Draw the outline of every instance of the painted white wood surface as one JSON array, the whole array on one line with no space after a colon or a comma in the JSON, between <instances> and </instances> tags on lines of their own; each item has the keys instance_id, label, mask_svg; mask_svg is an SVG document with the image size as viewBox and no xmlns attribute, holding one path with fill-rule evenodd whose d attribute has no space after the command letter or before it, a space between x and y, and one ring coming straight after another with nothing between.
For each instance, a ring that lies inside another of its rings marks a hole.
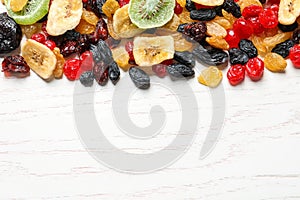
<instances>
[{"instance_id":1,"label":"painted white wood surface","mask_svg":"<svg viewBox=\"0 0 300 200\"><path fill-rule=\"evenodd\" d=\"M0 199L175 199L238 200L242 199L253 200L291 200L300 199L300 118L300 71L289 65L285 74L274 74L266 71L263 80L257 83L252 82L247 78L243 84L237 87L230 87L225 77L223 81L226 97L226 116L222 135L213 152L203 160L199 160L199 154L210 123L211 111L211 101L208 89L197 83L196 79L189 80L189 84L193 88L199 104L198 109L200 115L197 138L187 153L173 165L160 171L142 175L120 173L106 167L96 161L83 147L76 131L73 116L73 96L74 84L64 79L46 83L32 73L27 79L8 79L0 72ZM95 111L99 123L110 141L120 148L133 152L151 152L163 148L173 139L177 128L174 124L180 123L180 108L175 97L162 87L154 85L146 94L136 90L129 103L130 116L135 123L142 126L150 123L148 115L152 105L160 105L167 110L167 121L163 135L148 141L137 142L122 134L113 122L111 108L111 103L114 86L110 83L104 87L97 86L95 96Z\"/></svg>"}]
</instances>

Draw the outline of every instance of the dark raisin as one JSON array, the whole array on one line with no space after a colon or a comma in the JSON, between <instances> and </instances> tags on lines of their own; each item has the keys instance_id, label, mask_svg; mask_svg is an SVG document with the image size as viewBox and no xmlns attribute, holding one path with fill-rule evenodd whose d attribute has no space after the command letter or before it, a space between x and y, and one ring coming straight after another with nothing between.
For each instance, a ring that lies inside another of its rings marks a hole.
<instances>
[{"instance_id":1,"label":"dark raisin","mask_svg":"<svg viewBox=\"0 0 300 200\"><path fill-rule=\"evenodd\" d=\"M186 51L182 52L176 51L174 55L174 59L178 62L192 68L193 67L195 66L195 60L194 55L190 52Z\"/></svg>"},{"instance_id":2,"label":"dark raisin","mask_svg":"<svg viewBox=\"0 0 300 200\"><path fill-rule=\"evenodd\" d=\"M203 22L193 22L188 24L184 27L184 31L183 34L186 35L188 40L193 40L199 42L200 42L204 39L206 35L207 27L205 23Z\"/></svg>"},{"instance_id":3,"label":"dark raisin","mask_svg":"<svg viewBox=\"0 0 300 200\"><path fill-rule=\"evenodd\" d=\"M97 44L98 45L92 45L91 44L90 49L93 54L93 57L96 63L99 62L103 62L107 65L111 64L113 61L112 53L110 49L106 43L102 40L99 40Z\"/></svg>"},{"instance_id":4,"label":"dark raisin","mask_svg":"<svg viewBox=\"0 0 300 200\"><path fill-rule=\"evenodd\" d=\"M213 9L203 9L205 8L197 10L192 10L190 13L190 18L196 20L205 21L209 21L215 18L216 16L216 11Z\"/></svg>"},{"instance_id":5,"label":"dark raisin","mask_svg":"<svg viewBox=\"0 0 300 200\"><path fill-rule=\"evenodd\" d=\"M168 73L171 77L173 79L190 78L194 76L195 75L195 71L191 68L185 65L178 63L177 63L167 66L167 71Z\"/></svg>"},{"instance_id":6,"label":"dark raisin","mask_svg":"<svg viewBox=\"0 0 300 200\"><path fill-rule=\"evenodd\" d=\"M87 71L83 73L82 73L80 77L80 80L81 84L85 86L86 87L91 87L93 85L94 81L94 76L93 71Z\"/></svg>"},{"instance_id":7,"label":"dark raisin","mask_svg":"<svg viewBox=\"0 0 300 200\"><path fill-rule=\"evenodd\" d=\"M239 49L235 48L231 48L229 51L229 53L230 61L231 65L239 64L243 64L242 65L247 63L249 59L248 55L246 53Z\"/></svg>"},{"instance_id":8,"label":"dark raisin","mask_svg":"<svg viewBox=\"0 0 300 200\"><path fill-rule=\"evenodd\" d=\"M102 12L102 8L103 4L107 1L105 0L85 0L87 1L83 1L83 5L87 10L92 11L99 17L105 13Z\"/></svg>"},{"instance_id":9,"label":"dark raisin","mask_svg":"<svg viewBox=\"0 0 300 200\"><path fill-rule=\"evenodd\" d=\"M276 53L280 55L284 58L288 57L290 50L295 44L292 40L289 39L285 41L276 45L272 50L272 52Z\"/></svg>"},{"instance_id":10,"label":"dark raisin","mask_svg":"<svg viewBox=\"0 0 300 200\"><path fill-rule=\"evenodd\" d=\"M177 32L184 33L185 26L189 25L187 24L189 23L182 23L184 24L180 24L177 29Z\"/></svg>"},{"instance_id":11,"label":"dark raisin","mask_svg":"<svg viewBox=\"0 0 300 200\"><path fill-rule=\"evenodd\" d=\"M96 81L99 85L103 86L107 84L109 76L108 78L108 65L107 65L103 62L98 62L96 63L95 64L93 68L93 74Z\"/></svg>"},{"instance_id":12,"label":"dark raisin","mask_svg":"<svg viewBox=\"0 0 300 200\"><path fill-rule=\"evenodd\" d=\"M67 41L63 43L60 47L60 51L63 56L65 57L70 55L74 53L77 53L78 47L78 43L79 42L75 41L69 40L71 41Z\"/></svg>"},{"instance_id":13,"label":"dark raisin","mask_svg":"<svg viewBox=\"0 0 300 200\"><path fill-rule=\"evenodd\" d=\"M89 38L88 35L84 34L82 36L81 34L78 40L77 52L80 53L82 53L88 50L89 50L90 46Z\"/></svg>"},{"instance_id":14,"label":"dark raisin","mask_svg":"<svg viewBox=\"0 0 300 200\"><path fill-rule=\"evenodd\" d=\"M296 29L293 33L292 40L296 43L298 44L300 40L300 29Z\"/></svg>"},{"instance_id":15,"label":"dark raisin","mask_svg":"<svg viewBox=\"0 0 300 200\"><path fill-rule=\"evenodd\" d=\"M68 31L62 35L58 36L48 36L48 40L49 39L55 42L58 47L59 47L60 49L61 45L67 41L78 41L79 37L80 37L80 33L75 31L76 30L70 30Z\"/></svg>"},{"instance_id":16,"label":"dark raisin","mask_svg":"<svg viewBox=\"0 0 300 200\"><path fill-rule=\"evenodd\" d=\"M19 47L22 37L22 32L20 26L11 18L6 14L8 13L1 13L0 16L0 54L7 53L12 51Z\"/></svg>"},{"instance_id":17,"label":"dark raisin","mask_svg":"<svg viewBox=\"0 0 300 200\"><path fill-rule=\"evenodd\" d=\"M278 26L279 29L284 32L290 32L295 30L296 28L297 30L298 24L297 22L292 23L294 24L288 25L284 25L279 23Z\"/></svg>"},{"instance_id":18,"label":"dark raisin","mask_svg":"<svg viewBox=\"0 0 300 200\"><path fill-rule=\"evenodd\" d=\"M16 56L6 56L2 62L2 70L5 74L6 77L15 76L21 78L28 76L29 76L30 72L30 69L28 65L22 56L18 55L14 55Z\"/></svg>"},{"instance_id":19,"label":"dark raisin","mask_svg":"<svg viewBox=\"0 0 300 200\"><path fill-rule=\"evenodd\" d=\"M120 77L120 72L119 67L116 62L112 62L109 66L109 70L108 71L109 77L113 84L116 84L118 81Z\"/></svg>"},{"instance_id":20,"label":"dark raisin","mask_svg":"<svg viewBox=\"0 0 300 200\"><path fill-rule=\"evenodd\" d=\"M100 18L96 25L96 29L95 32L90 35L90 41L92 44L96 44L100 39L102 40L106 40L108 37L108 30L107 25L103 18Z\"/></svg>"},{"instance_id":21,"label":"dark raisin","mask_svg":"<svg viewBox=\"0 0 300 200\"><path fill-rule=\"evenodd\" d=\"M266 3L266 0L259 0L262 4Z\"/></svg>"},{"instance_id":22,"label":"dark raisin","mask_svg":"<svg viewBox=\"0 0 300 200\"><path fill-rule=\"evenodd\" d=\"M222 9L222 5L220 6L216 6L215 9L217 15L221 17L223 17Z\"/></svg>"},{"instance_id":23,"label":"dark raisin","mask_svg":"<svg viewBox=\"0 0 300 200\"><path fill-rule=\"evenodd\" d=\"M210 47L206 47L209 49L204 48L202 45L199 45L198 47L193 50L193 53L198 60L200 62L209 65L224 65L228 63L228 54L222 50Z\"/></svg>"},{"instance_id":24,"label":"dark raisin","mask_svg":"<svg viewBox=\"0 0 300 200\"><path fill-rule=\"evenodd\" d=\"M239 44L239 48L248 55L249 58L252 58L257 57L258 54L257 49L252 42L252 41L245 39L241 39L243 40L240 40Z\"/></svg>"},{"instance_id":25,"label":"dark raisin","mask_svg":"<svg viewBox=\"0 0 300 200\"><path fill-rule=\"evenodd\" d=\"M229 13L231 13L234 17L239 18L242 16L240 6L233 0L225 0L224 4L223 5L223 9Z\"/></svg>"},{"instance_id":26,"label":"dark raisin","mask_svg":"<svg viewBox=\"0 0 300 200\"><path fill-rule=\"evenodd\" d=\"M142 70L138 68L134 67L131 67L129 70L129 74L131 79L137 88L144 89L148 89L150 86L150 78L148 74Z\"/></svg>"},{"instance_id":27,"label":"dark raisin","mask_svg":"<svg viewBox=\"0 0 300 200\"><path fill-rule=\"evenodd\" d=\"M186 0L186 3L185 8L189 11L196 10L196 7L194 2L190 0Z\"/></svg>"}]
</instances>

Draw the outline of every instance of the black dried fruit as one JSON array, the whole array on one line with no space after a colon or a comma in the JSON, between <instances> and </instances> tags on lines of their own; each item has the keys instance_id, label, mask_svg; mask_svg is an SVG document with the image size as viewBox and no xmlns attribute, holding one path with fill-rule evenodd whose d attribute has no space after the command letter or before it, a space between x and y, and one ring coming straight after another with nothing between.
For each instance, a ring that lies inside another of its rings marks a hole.
<instances>
[{"instance_id":1,"label":"black dried fruit","mask_svg":"<svg viewBox=\"0 0 300 200\"><path fill-rule=\"evenodd\" d=\"M293 32L292 39L295 43L299 43L300 39L300 29L297 29Z\"/></svg>"},{"instance_id":2,"label":"black dried fruit","mask_svg":"<svg viewBox=\"0 0 300 200\"><path fill-rule=\"evenodd\" d=\"M107 65L103 62L98 62L96 63L95 64L93 68L93 74L96 81L99 85L103 86L107 84L109 76L108 78L108 65Z\"/></svg>"},{"instance_id":3,"label":"black dried fruit","mask_svg":"<svg viewBox=\"0 0 300 200\"><path fill-rule=\"evenodd\" d=\"M272 52L276 53L280 55L284 58L288 57L290 50L295 44L292 40L289 39L285 41L276 45L272 50Z\"/></svg>"},{"instance_id":4,"label":"black dried fruit","mask_svg":"<svg viewBox=\"0 0 300 200\"><path fill-rule=\"evenodd\" d=\"M222 5L220 6L216 6L215 9L217 15L221 17L223 17L222 9Z\"/></svg>"},{"instance_id":5,"label":"black dried fruit","mask_svg":"<svg viewBox=\"0 0 300 200\"><path fill-rule=\"evenodd\" d=\"M233 0L225 0L224 4L223 5L223 9L229 13L231 13L234 17L239 18L242 16L240 6Z\"/></svg>"},{"instance_id":6,"label":"black dried fruit","mask_svg":"<svg viewBox=\"0 0 300 200\"><path fill-rule=\"evenodd\" d=\"M81 84L85 86L86 87L91 87L93 85L94 81L94 76L93 71L87 71L83 73L82 73L80 77L80 80Z\"/></svg>"},{"instance_id":7,"label":"black dried fruit","mask_svg":"<svg viewBox=\"0 0 300 200\"><path fill-rule=\"evenodd\" d=\"M182 52L176 51L174 55L174 59L178 62L192 68L193 67L195 66L195 60L194 56L191 52L185 51Z\"/></svg>"},{"instance_id":8,"label":"black dried fruit","mask_svg":"<svg viewBox=\"0 0 300 200\"><path fill-rule=\"evenodd\" d=\"M0 54L5 53L11 52L12 51L19 47L22 37L22 31L20 26L11 18L6 14L8 13L1 13L0 16Z\"/></svg>"},{"instance_id":9,"label":"black dried fruit","mask_svg":"<svg viewBox=\"0 0 300 200\"><path fill-rule=\"evenodd\" d=\"M203 22L193 22L188 24L184 27L184 29L183 34L188 37L186 38L189 40L193 40L197 42L201 42L205 37L206 35L207 27L205 23Z\"/></svg>"},{"instance_id":10,"label":"black dried fruit","mask_svg":"<svg viewBox=\"0 0 300 200\"><path fill-rule=\"evenodd\" d=\"M91 44L90 49L93 54L93 57L96 63L99 62L103 62L107 65L111 64L113 61L112 53L110 49L106 43L102 40L99 40L97 44L98 45L92 45Z\"/></svg>"},{"instance_id":11,"label":"black dried fruit","mask_svg":"<svg viewBox=\"0 0 300 200\"><path fill-rule=\"evenodd\" d=\"M246 53L241 50L236 48L233 48L229 50L229 54L230 60L231 65L239 64L243 64L242 65L247 63L249 59L248 55Z\"/></svg>"},{"instance_id":12,"label":"black dried fruit","mask_svg":"<svg viewBox=\"0 0 300 200\"><path fill-rule=\"evenodd\" d=\"M194 2L190 0L186 0L186 3L185 8L189 11L196 10L196 7Z\"/></svg>"},{"instance_id":13,"label":"black dried fruit","mask_svg":"<svg viewBox=\"0 0 300 200\"><path fill-rule=\"evenodd\" d=\"M252 58L257 57L258 54L257 49L254 45L251 40L243 39L241 41L240 39L239 46L240 50L241 50L247 54L249 58Z\"/></svg>"},{"instance_id":14,"label":"black dried fruit","mask_svg":"<svg viewBox=\"0 0 300 200\"><path fill-rule=\"evenodd\" d=\"M290 32L295 30L296 28L297 30L298 25L297 21L292 24L290 25L284 25L279 23L278 26L279 29L284 32Z\"/></svg>"},{"instance_id":15,"label":"black dried fruit","mask_svg":"<svg viewBox=\"0 0 300 200\"><path fill-rule=\"evenodd\" d=\"M194 70L191 68L185 65L178 63L177 63L167 66L167 71L168 73L171 77L173 79L190 78L194 76L195 74Z\"/></svg>"},{"instance_id":16,"label":"black dried fruit","mask_svg":"<svg viewBox=\"0 0 300 200\"><path fill-rule=\"evenodd\" d=\"M15 76L21 78L25 77L30 75L30 69L28 65L22 56L18 55L14 55L16 56L6 56L2 62L2 70L5 74L6 77Z\"/></svg>"},{"instance_id":17,"label":"black dried fruit","mask_svg":"<svg viewBox=\"0 0 300 200\"><path fill-rule=\"evenodd\" d=\"M129 74L131 79L137 88L144 89L148 89L150 86L150 78L148 74L141 69L135 67L131 67L129 70Z\"/></svg>"},{"instance_id":18,"label":"black dried fruit","mask_svg":"<svg viewBox=\"0 0 300 200\"><path fill-rule=\"evenodd\" d=\"M266 0L259 0L262 4L266 3Z\"/></svg>"},{"instance_id":19,"label":"black dried fruit","mask_svg":"<svg viewBox=\"0 0 300 200\"><path fill-rule=\"evenodd\" d=\"M207 49L205 48L201 45L198 46L198 47L193 50L193 53L198 60L200 62L209 65L223 65L228 63L228 54L222 50L210 47L210 49Z\"/></svg>"},{"instance_id":20,"label":"black dried fruit","mask_svg":"<svg viewBox=\"0 0 300 200\"><path fill-rule=\"evenodd\" d=\"M77 50L78 44L78 42L76 41L69 40L71 41L67 41L63 43L60 47L60 53L65 57L70 55L74 53L77 53L78 49Z\"/></svg>"},{"instance_id":21,"label":"black dried fruit","mask_svg":"<svg viewBox=\"0 0 300 200\"><path fill-rule=\"evenodd\" d=\"M184 33L184 29L186 25L187 27L188 23L182 23L184 24L180 24L177 29L177 32Z\"/></svg>"},{"instance_id":22,"label":"black dried fruit","mask_svg":"<svg viewBox=\"0 0 300 200\"><path fill-rule=\"evenodd\" d=\"M79 36L77 50L78 53L82 53L88 50L89 50L90 46L89 38L88 35L84 34L83 34Z\"/></svg>"},{"instance_id":23,"label":"black dried fruit","mask_svg":"<svg viewBox=\"0 0 300 200\"><path fill-rule=\"evenodd\" d=\"M109 79L113 82L111 83L116 84L118 81L120 77L120 71L119 67L116 62L114 62L109 65L108 75L109 73Z\"/></svg>"},{"instance_id":24,"label":"black dried fruit","mask_svg":"<svg viewBox=\"0 0 300 200\"><path fill-rule=\"evenodd\" d=\"M101 15L105 15L104 14L102 10L102 8L103 4L107 1L105 0L86 0L88 1L83 1L83 7L90 11L92 11L99 17L101 17Z\"/></svg>"},{"instance_id":25,"label":"black dried fruit","mask_svg":"<svg viewBox=\"0 0 300 200\"><path fill-rule=\"evenodd\" d=\"M215 18L216 16L216 11L213 9L203 9L205 8L197 10L192 10L190 13L190 18L196 20L205 21L209 21Z\"/></svg>"}]
</instances>

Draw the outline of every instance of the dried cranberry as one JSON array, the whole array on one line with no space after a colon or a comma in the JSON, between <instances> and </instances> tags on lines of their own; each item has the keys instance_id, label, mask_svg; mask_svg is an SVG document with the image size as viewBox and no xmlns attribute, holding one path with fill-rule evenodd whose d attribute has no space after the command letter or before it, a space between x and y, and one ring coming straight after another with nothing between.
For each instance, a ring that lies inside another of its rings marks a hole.
<instances>
[{"instance_id":1,"label":"dried cranberry","mask_svg":"<svg viewBox=\"0 0 300 200\"><path fill-rule=\"evenodd\" d=\"M87 51L85 52L80 55L81 65L81 70L84 71L91 71L93 69L94 63L93 55L91 51Z\"/></svg>"},{"instance_id":2,"label":"dried cranberry","mask_svg":"<svg viewBox=\"0 0 300 200\"><path fill-rule=\"evenodd\" d=\"M41 26L42 31L45 36L49 36L49 35L46 29L47 23L47 21L44 21L42 24L42 28Z\"/></svg>"},{"instance_id":3,"label":"dried cranberry","mask_svg":"<svg viewBox=\"0 0 300 200\"><path fill-rule=\"evenodd\" d=\"M121 8L122 7L125 5L129 4L130 0L120 0L118 1Z\"/></svg>"},{"instance_id":4,"label":"dried cranberry","mask_svg":"<svg viewBox=\"0 0 300 200\"><path fill-rule=\"evenodd\" d=\"M48 47L49 49L54 50L54 49L56 46L55 42L51 40L46 40L44 43L44 45Z\"/></svg>"},{"instance_id":5,"label":"dried cranberry","mask_svg":"<svg viewBox=\"0 0 300 200\"><path fill-rule=\"evenodd\" d=\"M22 56L18 55L14 55L16 56L6 56L2 62L2 70L4 73L6 77L16 76L17 77L22 78L30 75L30 69L28 65Z\"/></svg>"},{"instance_id":6,"label":"dried cranberry","mask_svg":"<svg viewBox=\"0 0 300 200\"><path fill-rule=\"evenodd\" d=\"M253 33L253 29L250 23L246 20L242 18L240 18L236 20L233 25L233 29L238 35L240 39L246 39L250 37Z\"/></svg>"},{"instance_id":7,"label":"dried cranberry","mask_svg":"<svg viewBox=\"0 0 300 200\"><path fill-rule=\"evenodd\" d=\"M93 68L93 72L95 79L99 85L103 86L107 84L109 78L109 74L108 72L109 68L108 65L107 65L103 62L99 62L95 64Z\"/></svg>"},{"instance_id":8,"label":"dried cranberry","mask_svg":"<svg viewBox=\"0 0 300 200\"><path fill-rule=\"evenodd\" d=\"M37 34L33 34L31 37L31 39L36 41L40 43L44 43L46 40L47 39L45 35L41 33L35 33Z\"/></svg>"},{"instance_id":9,"label":"dried cranberry","mask_svg":"<svg viewBox=\"0 0 300 200\"><path fill-rule=\"evenodd\" d=\"M259 20L259 17L249 17L251 18L247 18L247 20L251 25L253 28L253 33L255 34L259 34L263 32L264 32L265 29L262 25Z\"/></svg>"},{"instance_id":10,"label":"dried cranberry","mask_svg":"<svg viewBox=\"0 0 300 200\"><path fill-rule=\"evenodd\" d=\"M78 42L76 41L66 41L66 42L62 44L60 48L61 52L61 54L65 57L77 52Z\"/></svg>"},{"instance_id":11,"label":"dried cranberry","mask_svg":"<svg viewBox=\"0 0 300 200\"><path fill-rule=\"evenodd\" d=\"M80 67L81 65L81 61L79 59L73 58L74 59L70 59L66 61L63 68L64 74L68 79L72 81L76 80L80 77L81 73Z\"/></svg>"},{"instance_id":12,"label":"dried cranberry","mask_svg":"<svg viewBox=\"0 0 300 200\"><path fill-rule=\"evenodd\" d=\"M244 18L255 17L259 16L259 15L263 10L263 8L261 6L257 5L252 5L245 7L242 13L242 15Z\"/></svg>"},{"instance_id":13,"label":"dried cranberry","mask_svg":"<svg viewBox=\"0 0 300 200\"><path fill-rule=\"evenodd\" d=\"M264 61L257 57L255 58L249 59L249 61L245 64L247 74L252 81L258 81L262 78L264 71Z\"/></svg>"},{"instance_id":14,"label":"dried cranberry","mask_svg":"<svg viewBox=\"0 0 300 200\"><path fill-rule=\"evenodd\" d=\"M133 41L128 41L125 45L125 50L128 52L129 56L129 61L135 61L133 53Z\"/></svg>"},{"instance_id":15,"label":"dried cranberry","mask_svg":"<svg viewBox=\"0 0 300 200\"><path fill-rule=\"evenodd\" d=\"M290 59L293 64L295 68L300 68L300 45L298 44L296 45L295 45L290 49L290 53L289 55Z\"/></svg>"},{"instance_id":16,"label":"dried cranberry","mask_svg":"<svg viewBox=\"0 0 300 200\"><path fill-rule=\"evenodd\" d=\"M95 32L91 34L90 41L92 44L96 44L100 39L102 40L106 40L108 37L108 30L107 25L103 18L100 18L98 22L97 23Z\"/></svg>"},{"instance_id":17,"label":"dried cranberry","mask_svg":"<svg viewBox=\"0 0 300 200\"><path fill-rule=\"evenodd\" d=\"M239 44L240 39L236 32L232 29L228 29L230 30L227 30L227 34L225 38L225 39L229 45L230 47L231 48L238 47L238 42Z\"/></svg>"},{"instance_id":18,"label":"dried cranberry","mask_svg":"<svg viewBox=\"0 0 300 200\"><path fill-rule=\"evenodd\" d=\"M229 69L227 73L227 77L229 81L230 84L234 86L238 85L239 84L244 81L245 77L245 67L242 65L238 64L236 65L232 65Z\"/></svg>"},{"instance_id":19,"label":"dried cranberry","mask_svg":"<svg viewBox=\"0 0 300 200\"><path fill-rule=\"evenodd\" d=\"M270 9L264 9L264 11L259 14L259 20L263 27L266 28L275 28L278 24L278 14L276 12L269 8Z\"/></svg>"},{"instance_id":20,"label":"dried cranberry","mask_svg":"<svg viewBox=\"0 0 300 200\"><path fill-rule=\"evenodd\" d=\"M166 69L167 65L161 64L156 64L158 65L154 65L152 66L152 70L158 77L162 78L166 76L167 75L167 71Z\"/></svg>"},{"instance_id":21,"label":"dried cranberry","mask_svg":"<svg viewBox=\"0 0 300 200\"><path fill-rule=\"evenodd\" d=\"M174 13L178 15L182 13L183 9L180 4L176 1L176 4L174 9Z\"/></svg>"}]
</instances>

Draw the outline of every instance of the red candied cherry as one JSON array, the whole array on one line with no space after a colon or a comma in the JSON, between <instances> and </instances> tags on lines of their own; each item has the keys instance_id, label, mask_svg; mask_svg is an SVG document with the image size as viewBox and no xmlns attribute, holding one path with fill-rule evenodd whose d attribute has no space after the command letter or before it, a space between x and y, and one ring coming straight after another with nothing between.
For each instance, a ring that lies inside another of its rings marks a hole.
<instances>
[{"instance_id":1,"label":"red candied cherry","mask_svg":"<svg viewBox=\"0 0 300 200\"><path fill-rule=\"evenodd\" d=\"M49 49L54 50L54 49L56 46L55 42L51 40L46 40L44 43L44 45L48 47Z\"/></svg>"},{"instance_id":2,"label":"red candied cherry","mask_svg":"<svg viewBox=\"0 0 300 200\"><path fill-rule=\"evenodd\" d=\"M162 64L156 64L158 65L153 65L152 68L152 70L158 77L163 78L167 75L166 65Z\"/></svg>"},{"instance_id":3,"label":"red candied cherry","mask_svg":"<svg viewBox=\"0 0 300 200\"><path fill-rule=\"evenodd\" d=\"M268 9L264 9L264 11L259 14L259 20L263 27L266 28L275 28L278 24L278 16L276 12L269 8Z\"/></svg>"},{"instance_id":4,"label":"red candied cherry","mask_svg":"<svg viewBox=\"0 0 300 200\"><path fill-rule=\"evenodd\" d=\"M121 8L122 7L125 5L129 4L130 0L120 0L118 1Z\"/></svg>"},{"instance_id":5,"label":"red candied cherry","mask_svg":"<svg viewBox=\"0 0 300 200\"><path fill-rule=\"evenodd\" d=\"M255 58L248 59L250 60L245 64L247 74L252 81L258 81L262 78L264 71L264 62L260 58L256 57Z\"/></svg>"},{"instance_id":6,"label":"red candied cherry","mask_svg":"<svg viewBox=\"0 0 300 200\"><path fill-rule=\"evenodd\" d=\"M232 65L229 69L227 73L227 77L229 81L230 84L234 86L238 85L239 84L244 81L245 77L245 68L244 66L240 64L235 64L237 65Z\"/></svg>"},{"instance_id":7,"label":"red candied cherry","mask_svg":"<svg viewBox=\"0 0 300 200\"><path fill-rule=\"evenodd\" d=\"M182 13L183 11L183 9L180 4L176 1L176 4L174 9L174 13L178 15Z\"/></svg>"},{"instance_id":8,"label":"red candied cherry","mask_svg":"<svg viewBox=\"0 0 300 200\"><path fill-rule=\"evenodd\" d=\"M94 63L93 55L91 51L86 51L80 55L81 65L81 70L84 71L91 71L93 69Z\"/></svg>"},{"instance_id":9,"label":"red candied cherry","mask_svg":"<svg viewBox=\"0 0 300 200\"><path fill-rule=\"evenodd\" d=\"M46 40L46 36L44 34L40 33L35 33L37 34L33 34L31 37L31 39L36 41L40 43L44 43Z\"/></svg>"},{"instance_id":10,"label":"red candied cherry","mask_svg":"<svg viewBox=\"0 0 300 200\"><path fill-rule=\"evenodd\" d=\"M133 49L134 45L133 47L133 41L128 41L125 45L125 49L128 53L129 55L129 61L133 61L131 62L135 61L133 53Z\"/></svg>"},{"instance_id":11,"label":"red candied cherry","mask_svg":"<svg viewBox=\"0 0 300 200\"><path fill-rule=\"evenodd\" d=\"M42 25L41 29L44 34L46 37L49 36L49 35L46 29L47 23L47 21L44 21L42 24Z\"/></svg>"},{"instance_id":12,"label":"red candied cherry","mask_svg":"<svg viewBox=\"0 0 300 200\"><path fill-rule=\"evenodd\" d=\"M289 57L295 68L296 68L300 69L300 45L298 44L294 45L290 50L290 52Z\"/></svg>"},{"instance_id":13,"label":"red candied cherry","mask_svg":"<svg viewBox=\"0 0 300 200\"><path fill-rule=\"evenodd\" d=\"M274 4L270 6L270 9L274 11L276 13L278 13L279 9L279 5L278 4Z\"/></svg>"},{"instance_id":14,"label":"red candied cherry","mask_svg":"<svg viewBox=\"0 0 300 200\"><path fill-rule=\"evenodd\" d=\"M240 39L236 32L232 29L228 29L227 31L227 35L226 35L225 39L229 45L230 47L231 48L238 47L238 46Z\"/></svg>"},{"instance_id":15,"label":"red candied cherry","mask_svg":"<svg viewBox=\"0 0 300 200\"><path fill-rule=\"evenodd\" d=\"M236 20L233 25L233 30L236 32L240 39L246 39L250 37L253 33L253 28L249 22L246 19L240 18Z\"/></svg>"},{"instance_id":16,"label":"red candied cherry","mask_svg":"<svg viewBox=\"0 0 300 200\"><path fill-rule=\"evenodd\" d=\"M259 34L263 32L264 32L265 29L259 21L259 17L249 17L251 18L247 18L247 20L251 25L253 28L254 35L255 34Z\"/></svg>"},{"instance_id":17,"label":"red candied cherry","mask_svg":"<svg viewBox=\"0 0 300 200\"><path fill-rule=\"evenodd\" d=\"M77 80L80 76L81 72L80 68L81 64L81 61L79 59L73 58L68 60L65 63L63 68L64 74L68 79L72 81Z\"/></svg>"},{"instance_id":18,"label":"red candied cherry","mask_svg":"<svg viewBox=\"0 0 300 200\"><path fill-rule=\"evenodd\" d=\"M251 5L246 7L245 7L243 11L242 12L242 16L247 19L247 18L251 17L255 17L259 16L260 13L263 12L263 8L261 6L257 5Z\"/></svg>"}]
</instances>

